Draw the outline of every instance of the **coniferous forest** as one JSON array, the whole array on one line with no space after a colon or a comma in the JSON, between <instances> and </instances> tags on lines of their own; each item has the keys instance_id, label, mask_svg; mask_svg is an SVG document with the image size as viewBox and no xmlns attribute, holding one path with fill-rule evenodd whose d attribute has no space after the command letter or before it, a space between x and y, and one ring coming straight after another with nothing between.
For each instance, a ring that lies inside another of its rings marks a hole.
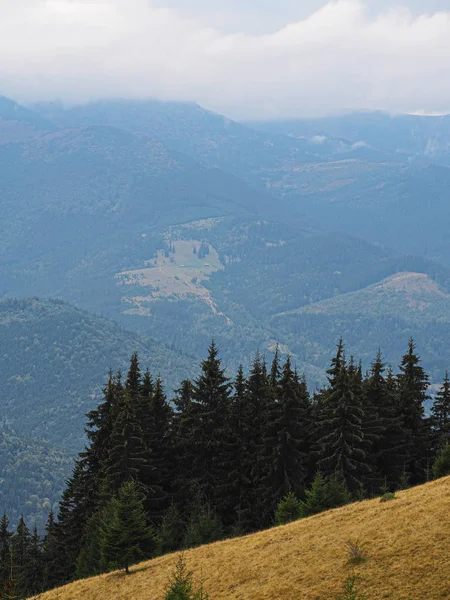
<instances>
[{"instance_id":1,"label":"coniferous forest","mask_svg":"<svg viewBox=\"0 0 450 600\"><path fill-rule=\"evenodd\" d=\"M251 532L307 516L353 501L386 494L450 473L450 380L447 374L433 401L431 412L424 410L429 397L429 378L422 366L412 339L395 373L379 352L367 373L353 357L348 360L341 340L327 372L328 384L323 390L309 391L304 377L297 372L289 357L281 362L278 351L269 366L258 353L247 373L241 366L233 380L227 377L213 341L196 381L184 380L169 403L161 380L142 370L136 353L132 357L126 374L111 374L105 386L101 403L87 415L87 446L79 455L56 515L50 512L44 536L22 519L12 525L5 514L0 522L0 598L23 598L77 579L114 569L129 570L130 565L161 554Z\"/></svg>"}]
</instances>

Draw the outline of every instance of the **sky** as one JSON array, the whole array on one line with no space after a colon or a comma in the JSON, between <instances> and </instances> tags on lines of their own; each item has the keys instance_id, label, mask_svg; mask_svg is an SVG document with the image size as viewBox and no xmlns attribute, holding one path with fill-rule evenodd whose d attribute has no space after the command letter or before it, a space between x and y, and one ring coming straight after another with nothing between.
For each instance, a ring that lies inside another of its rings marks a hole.
<instances>
[{"instance_id":1,"label":"sky","mask_svg":"<svg viewBox=\"0 0 450 600\"><path fill-rule=\"evenodd\" d=\"M106 98L155 98L195 102L235 119L266 119L317 116L353 110L381 110L430 114L450 112L450 0L365 0L160 0L0 0L0 93L24 103L58 99L71 104Z\"/></svg>"}]
</instances>

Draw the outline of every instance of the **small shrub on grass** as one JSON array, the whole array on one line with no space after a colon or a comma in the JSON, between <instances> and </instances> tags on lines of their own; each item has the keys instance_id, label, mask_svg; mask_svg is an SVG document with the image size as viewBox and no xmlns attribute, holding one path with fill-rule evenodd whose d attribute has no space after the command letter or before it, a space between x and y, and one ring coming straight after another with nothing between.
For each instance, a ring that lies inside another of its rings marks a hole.
<instances>
[{"instance_id":1,"label":"small shrub on grass","mask_svg":"<svg viewBox=\"0 0 450 600\"><path fill-rule=\"evenodd\" d=\"M383 494L380 499L380 502L387 502L396 499L395 493L389 492L387 492Z\"/></svg>"},{"instance_id":2,"label":"small shrub on grass","mask_svg":"<svg viewBox=\"0 0 450 600\"><path fill-rule=\"evenodd\" d=\"M438 478L443 477L450 474L450 444L448 441L438 455L433 465L433 474L434 478Z\"/></svg>"},{"instance_id":3,"label":"small shrub on grass","mask_svg":"<svg viewBox=\"0 0 450 600\"><path fill-rule=\"evenodd\" d=\"M165 600L208 600L208 596L201 587L197 590L194 589L193 580L193 573L187 569L183 555L180 555L177 562L174 572L166 590Z\"/></svg>"},{"instance_id":4,"label":"small shrub on grass","mask_svg":"<svg viewBox=\"0 0 450 600\"><path fill-rule=\"evenodd\" d=\"M364 593L360 592L357 586L357 578L354 574L346 580L343 587L343 591L342 595L335 600L368 600L368 596Z\"/></svg>"},{"instance_id":5,"label":"small shrub on grass","mask_svg":"<svg viewBox=\"0 0 450 600\"><path fill-rule=\"evenodd\" d=\"M301 509L301 503L292 491L283 498L278 505L277 510L275 514L275 524L280 525L294 521L300 518L302 514Z\"/></svg>"},{"instance_id":6,"label":"small shrub on grass","mask_svg":"<svg viewBox=\"0 0 450 600\"><path fill-rule=\"evenodd\" d=\"M354 540L348 540L346 544L347 547L348 561L350 564L355 565L361 564L367 561L367 557L358 539Z\"/></svg>"},{"instance_id":7,"label":"small shrub on grass","mask_svg":"<svg viewBox=\"0 0 450 600\"><path fill-rule=\"evenodd\" d=\"M330 509L339 507L349 503L351 498L345 484L337 474L330 477L324 477L319 471L315 477L310 489L305 491L305 500L300 503L301 517L307 517L321 512Z\"/></svg>"}]
</instances>

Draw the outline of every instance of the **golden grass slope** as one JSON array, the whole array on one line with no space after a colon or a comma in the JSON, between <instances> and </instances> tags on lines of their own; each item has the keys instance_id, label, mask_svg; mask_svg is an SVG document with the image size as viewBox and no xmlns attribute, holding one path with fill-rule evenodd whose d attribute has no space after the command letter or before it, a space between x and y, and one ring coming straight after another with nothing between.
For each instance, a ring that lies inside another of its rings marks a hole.
<instances>
[{"instance_id":1,"label":"golden grass slope","mask_svg":"<svg viewBox=\"0 0 450 600\"><path fill-rule=\"evenodd\" d=\"M355 569L360 577L359 584L370 600L441 600L450 598L450 478L445 478L410 490L400 492L395 500L383 504L377 499L354 504L287 525L245 537L221 542L188 551L185 556L188 567L194 571L198 581L203 580L211 600L334 600L339 596L342 583L353 569L347 562L346 542L350 538L359 539L366 551L369 560ZM163 600L165 586L175 564L176 555L169 555L136 566L129 577L117 572L74 583L41 596L41 600Z\"/></svg>"}]
</instances>

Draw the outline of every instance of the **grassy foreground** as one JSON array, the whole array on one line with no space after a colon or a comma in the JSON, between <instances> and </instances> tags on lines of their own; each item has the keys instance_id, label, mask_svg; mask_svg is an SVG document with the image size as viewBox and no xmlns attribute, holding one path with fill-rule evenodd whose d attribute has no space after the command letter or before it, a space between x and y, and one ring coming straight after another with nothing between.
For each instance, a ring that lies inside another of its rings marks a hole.
<instances>
[{"instance_id":1,"label":"grassy foreground","mask_svg":"<svg viewBox=\"0 0 450 600\"><path fill-rule=\"evenodd\" d=\"M188 568L194 570L197 581L203 581L211 600L335 600L340 594L343 581L355 570L359 577L359 587L372 600L442 600L450 597L450 476L397 494L396 499L383 504L377 499L354 504L286 525L241 538L216 543L186 552L185 557ZM133 567L131 575L112 573L74 583L39 596L40 600L163 600L165 587L176 562L177 555L168 555ZM358 539L368 559L355 568L348 563L347 542Z\"/></svg>"}]
</instances>

